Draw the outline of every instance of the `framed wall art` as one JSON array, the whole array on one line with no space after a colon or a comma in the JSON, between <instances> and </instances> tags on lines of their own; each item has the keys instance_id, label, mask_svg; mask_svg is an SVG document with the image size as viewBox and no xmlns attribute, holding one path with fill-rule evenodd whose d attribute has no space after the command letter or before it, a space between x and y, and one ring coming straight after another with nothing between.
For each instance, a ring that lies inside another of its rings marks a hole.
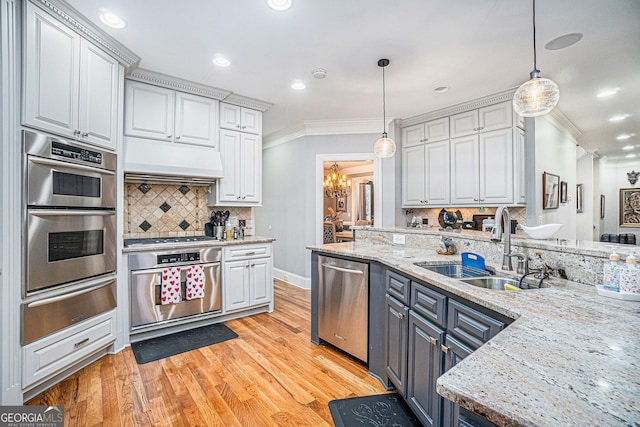
<instances>
[{"instance_id":1,"label":"framed wall art","mask_svg":"<svg viewBox=\"0 0 640 427\"><path fill-rule=\"evenodd\" d=\"M344 197L338 197L336 200L336 210L338 211L342 211L342 212L346 211L346 198Z\"/></svg>"},{"instance_id":2,"label":"framed wall art","mask_svg":"<svg viewBox=\"0 0 640 427\"><path fill-rule=\"evenodd\" d=\"M582 213L584 212L583 207L583 184L577 184L576 189L576 208L577 213Z\"/></svg>"},{"instance_id":3,"label":"framed wall art","mask_svg":"<svg viewBox=\"0 0 640 427\"><path fill-rule=\"evenodd\" d=\"M620 227L640 227L640 188L620 188Z\"/></svg>"},{"instance_id":4,"label":"framed wall art","mask_svg":"<svg viewBox=\"0 0 640 427\"><path fill-rule=\"evenodd\" d=\"M558 175L548 173L544 171L543 176L543 209L554 209L559 207L559 195L560 180Z\"/></svg>"},{"instance_id":5,"label":"framed wall art","mask_svg":"<svg viewBox=\"0 0 640 427\"><path fill-rule=\"evenodd\" d=\"M600 195L600 218L603 219L605 218L605 197L604 195Z\"/></svg>"},{"instance_id":6,"label":"framed wall art","mask_svg":"<svg viewBox=\"0 0 640 427\"><path fill-rule=\"evenodd\" d=\"M567 203L568 196L567 193L568 189L567 186L567 182L563 181L561 181L560 186L560 203Z\"/></svg>"}]
</instances>

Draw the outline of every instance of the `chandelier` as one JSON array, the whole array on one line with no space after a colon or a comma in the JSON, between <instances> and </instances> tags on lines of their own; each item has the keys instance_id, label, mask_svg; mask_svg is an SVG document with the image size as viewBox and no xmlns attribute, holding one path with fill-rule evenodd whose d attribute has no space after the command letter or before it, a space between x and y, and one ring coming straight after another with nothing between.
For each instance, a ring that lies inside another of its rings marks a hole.
<instances>
[{"instance_id":1,"label":"chandelier","mask_svg":"<svg viewBox=\"0 0 640 427\"><path fill-rule=\"evenodd\" d=\"M351 180L347 179L346 175L340 173L339 165L335 162L330 169L330 173L325 178L323 184L325 195L330 198L345 197L350 195L351 191Z\"/></svg>"}]
</instances>

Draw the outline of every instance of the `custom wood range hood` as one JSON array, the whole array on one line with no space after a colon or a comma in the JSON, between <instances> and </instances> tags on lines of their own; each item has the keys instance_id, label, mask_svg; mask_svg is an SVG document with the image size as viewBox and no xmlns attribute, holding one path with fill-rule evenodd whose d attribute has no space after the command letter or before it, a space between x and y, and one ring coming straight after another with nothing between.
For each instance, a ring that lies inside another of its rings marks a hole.
<instances>
[{"instance_id":1,"label":"custom wood range hood","mask_svg":"<svg viewBox=\"0 0 640 427\"><path fill-rule=\"evenodd\" d=\"M150 181L173 183L191 183L210 184L223 177L223 171L221 157L219 151L209 147L182 144L168 143L132 138L126 140L124 146L124 166L125 180L129 182Z\"/></svg>"}]
</instances>

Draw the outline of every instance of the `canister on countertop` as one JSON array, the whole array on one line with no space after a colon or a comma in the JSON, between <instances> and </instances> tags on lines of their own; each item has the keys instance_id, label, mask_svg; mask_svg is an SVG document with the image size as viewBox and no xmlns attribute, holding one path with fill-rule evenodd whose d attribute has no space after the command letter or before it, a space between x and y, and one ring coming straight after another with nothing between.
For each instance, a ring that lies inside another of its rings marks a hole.
<instances>
[{"instance_id":1,"label":"canister on countertop","mask_svg":"<svg viewBox=\"0 0 640 427\"><path fill-rule=\"evenodd\" d=\"M640 269L637 264L637 259L633 252L626 258L625 265L620 268L620 279L619 288L620 292L640 294Z\"/></svg>"},{"instance_id":2,"label":"canister on countertop","mask_svg":"<svg viewBox=\"0 0 640 427\"><path fill-rule=\"evenodd\" d=\"M603 284L605 289L611 291L619 292L620 288L620 272L621 268L620 257L614 250L609 257L609 261L604 262L603 273Z\"/></svg>"}]
</instances>

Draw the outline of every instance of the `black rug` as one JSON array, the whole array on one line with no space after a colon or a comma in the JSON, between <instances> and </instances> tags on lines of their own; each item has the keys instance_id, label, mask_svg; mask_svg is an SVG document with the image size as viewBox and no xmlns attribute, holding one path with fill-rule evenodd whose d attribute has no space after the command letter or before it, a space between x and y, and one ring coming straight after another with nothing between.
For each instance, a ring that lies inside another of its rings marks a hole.
<instances>
[{"instance_id":1,"label":"black rug","mask_svg":"<svg viewBox=\"0 0 640 427\"><path fill-rule=\"evenodd\" d=\"M328 405L335 425L337 427L369 426L418 427L422 427L420 421L416 418L400 395L395 393L377 395L342 399L330 401Z\"/></svg>"},{"instance_id":2,"label":"black rug","mask_svg":"<svg viewBox=\"0 0 640 427\"><path fill-rule=\"evenodd\" d=\"M137 342L131 344L132 351L138 364L143 364L192 350L239 337L235 332L222 323L220 323L185 331Z\"/></svg>"}]
</instances>

